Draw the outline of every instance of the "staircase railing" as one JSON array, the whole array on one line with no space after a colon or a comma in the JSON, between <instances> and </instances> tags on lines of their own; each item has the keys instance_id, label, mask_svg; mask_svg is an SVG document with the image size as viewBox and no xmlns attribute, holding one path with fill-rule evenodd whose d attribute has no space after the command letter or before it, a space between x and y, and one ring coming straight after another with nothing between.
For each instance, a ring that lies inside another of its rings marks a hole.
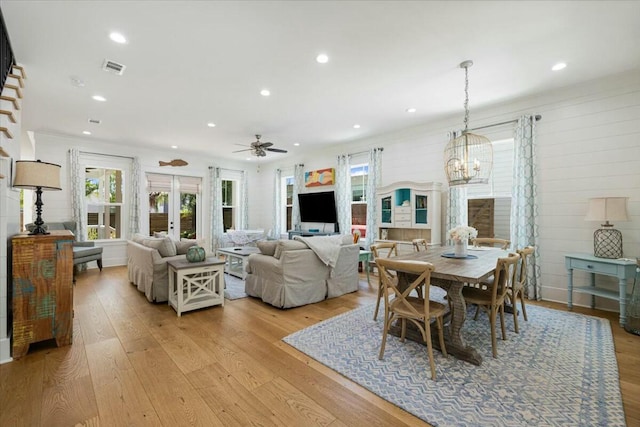
<instances>
[{"instance_id":1,"label":"staircase railing","mask_svg":"<svg viewBox=\"0 0 640 427\"><path fill-rule=\"evenodd\" d=\"M5 82L12 69L13 65L15 65L15 59L10 42L8 33L1 10L0 8L0 25L1 23L0 33L0 94L4 88Z\"/></svg>"}]
</instances>

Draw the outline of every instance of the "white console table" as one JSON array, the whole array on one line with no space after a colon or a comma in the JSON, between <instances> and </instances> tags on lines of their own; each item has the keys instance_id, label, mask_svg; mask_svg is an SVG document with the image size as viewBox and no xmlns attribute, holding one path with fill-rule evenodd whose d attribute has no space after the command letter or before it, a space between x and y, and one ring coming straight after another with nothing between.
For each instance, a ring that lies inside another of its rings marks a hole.
<instances>
[{"instance_id":1,"label":"white console table","mask_svg":"<svg viewBox=\"0 0 640 427\"><path fill-rule=\"evenodd\" d=\"M288 233L288 237L290 241L294 236L310 237L315 236L321 236L338 235L341 233L337 232L329 232L311 231L293 230L289 230Z\"/></svg>"},{"instance_id":2,"label":"white console table","mask_svg":"<svg viewBox=\"0 0 640 427\"><path fill-rule=\"evenodd\" d=\"M598 296L619 301L620 311L620 325L624 326L626 323L627 280L634 277L637 266L637 262L633 260L613 259L599 258L589 254L577 253L565 254L565 265L568 272L568 308L572 309L573 305L572 300L572 295L573 291L591 295L591 308L595 308L595 296ZM618 284L619 288L617 292L596 286L595 279L596 274L618 277ZM590 286L574 286L573 281L573 270L575 269L590 272Z\"/></svg>"}]
</instances>

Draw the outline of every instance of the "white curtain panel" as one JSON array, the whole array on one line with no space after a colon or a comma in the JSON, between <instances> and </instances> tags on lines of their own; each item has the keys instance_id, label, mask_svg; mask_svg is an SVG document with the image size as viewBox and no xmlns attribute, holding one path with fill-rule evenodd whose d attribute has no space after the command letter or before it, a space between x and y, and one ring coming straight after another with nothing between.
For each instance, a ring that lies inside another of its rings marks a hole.
<instances>
[{"instance_id":1,"label":"white curtain panel","mask_svg":"<svg viewBox=\"0 0 640 427\"><path fill-rule=\"evenodd\" d=\"M221 171L219 167L209 167L210 195L210 220L211 228L210 232L211 238L211 250L215 253L218 248L222 247L224 234L223 219L222 196L222 188Z\"/></svg>"},{"instance_id":2,"label":"white curtain panel","mask_svg":"<svg viewBox=\"0 0 640 427\"><path fill-rule=\"evenodd\" d=\"M378 228L377 225L377 188L381 182L382 148L373 148L369 150L368 171L368 178L366 190L367 209L366 220L365 247L368 248L372 245L377 237Z\"/></svg>"},{"instance_id":3,"label":"white curtain panel","mask_svg":"<svg viewBox=\"0 0 640 427\"><path fill-rule=\"evenodd\" d=\"M447 209L445 235L445 240L449 245L453 245L453 241L448 237L448 231L459 225L468 225L468 213L467 190L466 186L454 186L449 188L448 194ZM450 140L455 139L460 133L459 131L450 133Z\"/></svg>"},{"instance_id":4,"label":"white curtain panel","mask_svg":"<svg viewBox=\"0 0 640 427\"><path fill-rule=\"evenodd\" d=\"M76 224L76 241L84 241L86 237L86 223L87 219L85 193L85 173L84 168L80 162L80 151L77 147L70 150L70 174L72 213L72 217Z\"/></svg>"},{"instance_id":5,"label":"white curtain panel","mask_svg":"<svg viewBox=\"0 0 640 427\"><path fill-rule=\"evenodd\" d=\"M340 155L337 157L336 180L336 204L339 228L341 234L349 234L351 231L351 225L352 221L351 210L352 193L351 186L350 155Z\"/></svg>"},{"instance_id":6,"label":"white curtain panel","mask_svg":"<svg viewBox=\"0 0 640 427\"><path fill-rule=\"evenodd\" d=\"M248 175L246 169L241 172L242 177L241 188L241 204L240 208L241 210L240 214L241 220L240 229L249 229L248 206Z\"/></svg>"},{"instance_id":7,"label":"white curtain panel","mask_svg":"<svg viewBox=\"0 0 640 427\"><path fill-rule=\"evenodd\" d=\"M292 229L299 229L300 223L301 225L300 211L298 199L298 195L304 187L304 164L296 164L294 167L294 182L293 189L292 222Z\"/></svg>"},{"instance_id":8,"label":"white curtain panel","mask_svg":"<svg viewBox=\"0 0 640 427\"><path fill-rule=\"evenodd\" d=\"M282 186L281 180L282 174L280 169L276 169L274 173L273 205L273 209L272 228L271 233L269 237L275 238L279 238L282 230L283 219L282 216L282 207L283 201L281 188Z\"/></svg>"},{"instance_id":9,"label":"white curtain panel","mask_svg":"<svg viewBox=\"0 0 640 427\"><path fill-rule=\"evenodd\" d=\"M510 235L512 248L521 249L532 244L536 248L535 253L529 259L528 268L527 295L529 299L541 300L540 268L538 263L539 255L538 248L539 244L537 186L537 160L535 138L535 118L531 116L522 116L518 121L514 131L514 151L512 197L510 221Z\"/></svg>"},{"instance_id":10,"label":"white curtain panel","mask_svg":"<svg viewBox=\"0 0 640 427\"><path fill-rule=\"evenodd\" d=\"M140 186L140 163L138 157L134 157L131 166L131 176L129 182L129 193L130 197L129 214L129 238L140 231L140 201L141 197Z\"/></svg>"}]
</instances>

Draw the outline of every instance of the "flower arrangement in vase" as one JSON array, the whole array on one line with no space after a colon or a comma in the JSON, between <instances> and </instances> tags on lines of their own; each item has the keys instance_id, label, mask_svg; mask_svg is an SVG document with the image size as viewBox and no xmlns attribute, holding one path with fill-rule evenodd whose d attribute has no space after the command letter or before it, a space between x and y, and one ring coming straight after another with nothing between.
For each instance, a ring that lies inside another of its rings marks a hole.
<instances>
[{"instance_id":1,"label":"flower arrangement in vase","mask_svg":"<svg viewBox=\"0 0 640 427\"><path fill-rule=\"evenodd\" d=\"M468 244L469 239L477 237L478 231L474 227L459 225L448 231L448 235L454 242L454 255L457 257L466 257Z\"/></svg>"}]
</instances>

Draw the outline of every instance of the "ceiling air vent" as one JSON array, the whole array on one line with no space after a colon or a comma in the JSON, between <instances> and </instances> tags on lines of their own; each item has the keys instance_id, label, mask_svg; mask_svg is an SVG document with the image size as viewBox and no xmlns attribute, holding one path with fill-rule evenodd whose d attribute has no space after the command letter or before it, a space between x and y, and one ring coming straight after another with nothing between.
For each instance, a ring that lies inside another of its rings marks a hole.
<instances>
[{"instance_id":1,"label":"ceiling air vent","mask_svg":"<svg viewBox=\"0 0 640 427\"><path fill-rule=\"evenodd\" d=\"M92 124L100 124L101 122L100 120L96 119L88 119L88 122Z\"/></svg>"},{"instance_id":2,"label":"ceiling air vent","mask_svg":"<svg viewBox=\"0 0 640 427\"><path fill-rule=\"evenodd\" d=\"M118 75L122 75L126 67L126 66L113 61L107 60L105 58L105 60L102 66L102 69L106 71L114 73Z\"/></svg>"}]
</instances>

